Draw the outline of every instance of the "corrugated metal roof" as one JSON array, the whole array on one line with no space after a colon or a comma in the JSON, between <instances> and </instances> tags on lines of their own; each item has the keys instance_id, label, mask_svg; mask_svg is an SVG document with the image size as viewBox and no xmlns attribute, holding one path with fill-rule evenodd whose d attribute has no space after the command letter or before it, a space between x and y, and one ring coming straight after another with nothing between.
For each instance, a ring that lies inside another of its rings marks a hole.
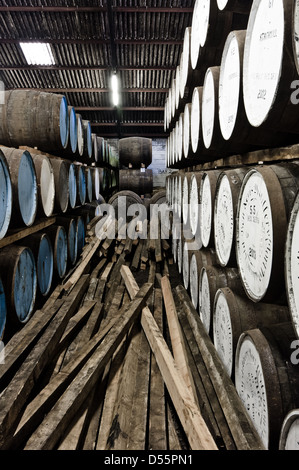
<instances>
[{"instance_id":1,"label":"corrugated metal roof","mask_svg":"<svg viewBox=\"0 0 299 470\"><path fill-rule=\"evenodd\" d=\"M57 0L1 0L0 5L0 77L7 89L24 88L34 88L65 94L69 104L79 109L83 118L90 120L93 126L93 132L107 136L147 135L160 136L164 134L163 125L165 100L181 56L183 39L186 27L191 25L195 0L95 0L68 0L64 2ZM56 66L28 66L19 44L20 40L50 42ZM112 107L109 87L111 74L115 70L119 73L121 88L121 108L119 112ZM122 120L116 125L120 115Z\"/></svg>"}]
</instances>

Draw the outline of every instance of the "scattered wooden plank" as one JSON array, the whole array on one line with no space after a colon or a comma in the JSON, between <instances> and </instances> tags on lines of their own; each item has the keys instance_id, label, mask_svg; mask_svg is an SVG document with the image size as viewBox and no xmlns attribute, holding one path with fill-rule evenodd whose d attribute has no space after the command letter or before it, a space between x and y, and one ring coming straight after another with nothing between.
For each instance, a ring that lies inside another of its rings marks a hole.
<instances>
[{"instance_id":1,"label":"scattered wooden plank","mask_svg":"<svg viewBox=\"0 0 299 470\"><path fill-rule=\"evenodd\" d=\"M117 351L110 365L109 363L109 377L107 386L106 390L105 399L103 406L102 415L100 421L100 425L98 437L96 445L95 450L105 450L109 436L113 418L113 414L117 398L121 374L124 362L125 354L124 343L119 346L120 351L117 354Z\"/></svg>"},{"instance_id":2,"label":"scattered wooden plank","mask_svg":"<svg viewBox=\"0 0 299 470\"><path fill-rule=\"evenodd\" d=\"M101 240L97 239L95 239L93 243L91 245L91 249L90 251L84 259L83 257L77 268L73 273L71 277L67 280L66 284L64 284L64 287L66 291L70 292L78 280L83 274L86 267L94 255L98 248L101 242Z\"/></svg>"},{"instance_id":3,"label":"scattered wooden plank","mask_svg":"<svg viewBox=\"0 0 299 470\"><path fill-rule=\"evenodd\" d=\"M144 240L139 240L139 242L136 248L132 262L131 267L131 268L133 271L137 271L139 266L141 254L143 248L144 242Z\"/></svg>"},{"instance_id":4,"label":"scattered wooden plank","mask_svg":"<svg viewBox=\"0 0 299 470\"><path fill-rule=\"evenodd\" d=\"M46 310L42 310L36 311L34 315L28 323L12 337L10 341L4 346L5 363L0 366L0 386L2 391L9 384L9 380L11 379L33 347L46 328L63 304L66 301L61 299L56 301L52 307Z\"/></svg>"},{"instance_id":5,"label":"scattered wooden plank","mask_svg":"<svg viewBox=\"0 0 299 470\"><path fill-rule=\"evenodd\" d=\"M170 282L167 276L163 276L161 280L161 287L165 308L172 347L173 355L179 371L189 391L193 396L194 399L197 403L197 396L196 389L190 368L186 349L181 328L179 321L175 303L172 294Z\"/></svg>"},{"instance_id":6,"label":"scattered wooden plank","mask_svg":"<svg viewBox=\"0 0 299 470\"><path fill-rule=\"evenodd\" d=\"M148 446L149 450L167 450L166 410L165 388L164 382L155 358L152 353L151 362L149 404L149 415ZM153 315L161 332L163 330L163 320L162 297L161 289L157 288L154 291L154 298Z\"/></svg>"},{"instance_id":7,"label":"scattered wooden plank","mask_svg":"<svg viewBox=\"0 0 299 470\"><path fill-rule=\"evenodd\" d=\"M207 334L186 290L181 284L175 288L178 297L184 306L184 309L200 351L210 376L220 404L230 428L237 450L264 450L264 447L259 436L250 419L244 407L233 383L228 375L208 334Z\"/></svg>"},{"instance_id":8,"label":"scattered wooden plank","mask_svg":"<svg viewBox=\"0 0 299 470\"><path fill-rule=\"evenodd\" d=\"M76 376L67 389L59 399L37 429L31 436L26 445L24 450L51 450L59 440L63 433L86 398L97 382L100 375L103 371L108 362L124 337L139 315L147 300L153 288L152 284L145 284L140 290L135 300L131 302L125 314L122 318L113 328Z\"/></svg>"},{"instance_id":9,"label":"scattered wooden plank","mask_svg":"<svg viewBox=\"0 0 299 470\"><path fill-rule=\"evenodd\" d=\"M105 450L107 443L113 419L113 413L117 397L121 374L127 349L127 339L125 338L114 355L107 371L109 371L109 375L102 412L101 416L98 421L100 423L98 436L95 448L95 450ZM122 308L126 308L129 302L128 296L124 296Z\"/></svg>"},{"instance_id":10,"label":"scattered wooden plank","mask_svg":"<svg viewBox=\"0 0 299 470\"><path fill-rule=\"evenodd\" d=\"M76 310L81 301L88 284L89 277L85 275L78 283L69 299L65 301L51 322L6 388L3 392L1 399L3 404L0 410L0 448L4 445L7 438L13 435L17 425L17 420L20 412L33 388L35 382L49 362L49 358L53 355L62 336L69 320Z\"/></svg>"},{"instance_id":11,"label":"scattered wooden plank","mask_svg":"<svg viewBox=\"0 0 299 470\"><path fill-rule=\"evenodd\" d=\"M177 366L161 333L148 307L146 307L142 310L141 323L152 350L155 355L156 360L176 410L189 441L190 446L194 450L217 450L217 447L208 428L201 415L197 405L194 400L177 369ZM128 267L122 266L121 270L123 278L130 296L134 297L138 291L138 286L131 272Z\"/></svg>"}]
</instances>

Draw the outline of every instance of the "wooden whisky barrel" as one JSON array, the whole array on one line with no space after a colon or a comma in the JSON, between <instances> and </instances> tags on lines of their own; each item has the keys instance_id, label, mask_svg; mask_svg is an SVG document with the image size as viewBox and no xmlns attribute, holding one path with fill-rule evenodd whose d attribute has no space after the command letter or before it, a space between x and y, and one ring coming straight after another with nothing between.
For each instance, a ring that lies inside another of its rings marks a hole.
<instances>
[{"instance_id":1,"label":"wooden whisky barrel","mask_svg":"<svg viewBox=\"0 0 299 470\"><path fill-rule=\"evenodd\" d=\"M251 301L244 295L237 294L232 288L226 287L222 287L215 294L213 306L213 318L212 322L213 330L213 341L218 354L222 361L229 376L234 380L235 360L236 349L239 338L243 332L256 328L290 321L289 311L288 307L273 304L259 303L255 303Z\"/></svg>"},{"instance_id":2,"label":"wooden whisky barrel","mask_svg":"<svg viewBox=\"0 0 299 470\"><path fill-rule=\"evenodd\" d=\"M85 167L84 169L85 173L86 185L86 202L92 202L93 200L93 182L91 172L91 168L89 167Z\"/></svg>"},{"instance_id":3,"label":"wooden whisky barrel","mask_svg":"<svg viewBox=\"0 0 299 470\"><path fill-rule=\"evenodd\" d=\"M236 350L235 383L237 391L262 440L266 449L271 450L278 450L279 438L282 424L287 413L298 407L299 377L297 367L290 359L291 353L290 349L295 337L294 331L291 323L287 322L256 329L248 330L240 336Z\"/></svg>"},{"instance_id":4,"label":"wooden whisky barrel","mask_svg":"<svg viewBox=\"0 0 299 470\"><path fill-rule=\"evenodd\" d=\"M77 151L78 141L77 120L76 112L74 107L70 106L68 106L69 118L69 137L67 145L65 149L59 152L61 158L62 157L69 158L72 160Z\"/></svg>"},{"instance_id":5,"label":"wooden whisky barrel","mask_svg":"<svg viewBox=\"0 0 299 470\"><path fill-rule=\"evenodd\" d=\"M250 299L256 302L263 300L271 301L278 298L284 290L284 274L281 268L284 263L284 252L287 233L287 224L298 188L298 178L288 169L292 169L292 165L272 165L268 167L260 167L250 170L244 177L239 197L236 221L236 249L237 261L245 291Z\"/></svg>"},{"instance_id":6,"label":"wooden whisky barrel","mask_svg":"<svg viewBox=\"0 0 299 470\"><path fill-rule=\"evenodd\" d=\"M86 201L87 194L86 179L84 167L85 166L78 164L75 165L75 169L77 188L77 197L76 204L77 206L84 205Z\"/></svg>"},{"instance_id":7,"label":"wooden whisky barrel","mask_svg":"<svg viewBox=\"0 0 299 470\"><path fill-rule=\"evenodd\" d=\"M186 172L183 179L182 196L182 213L183 223L185 227L189 224L189 214L190 194L190 185L192 173L190 172Z\"/></svg>"},{"instance_id":8,"label":"wooden whisky barrel","mask_svg":"<svg viewBox=\"0 0 299 470\"><path fill-rule=\"evenodd\" d=\"M37 280L37 291L43 296L47 296L50 291L52 285L54 265L53 252L52 245L50 240L47 234L43 232L38 232L40 233L33 234L23 239L19 244L30 248L34 256L36 268Z\"/></svg>"},{"instance_id":9,"label":"wooden whisky barrel","mask_svg":"<svg viewBox=\"0 0 299 470\"><path fill-rule=\"evenodd\" d=\"M293 55L293 47L294 37L293 33L294 15L294 2L287 0L265 2L261 0L254 0L252 6L249 17L244 51L243 74L243 88L245 108L248 119L252 126L288 134L298 134L298 114L291 98L293 81L298 79L298 74ZM295 135L286 138L297 140Z\"/></svg>"},{"instance_id":10,"label":"wooden whisky barrel","mask_svg":"<svg viewBox=\"0 0 299 470\"><path fill-rule=\"evenodd\" d=\"M77 195L77 181L76 170L76 166L74 163L70 163L69 166L68 182L69 192L69 205L72 210L76 207Z\"/></svg>"},{"instance_id":11,"label":"wooden whisky barrel","mask_svg":"<svg viewBox=\"0 0 299 470\"><path fill-rule=\"evenodd\" d=\"M220 170L211 170L203 173L201 181L200 190L200 199L199 222L202 245L206 248L214 245L214 216L215 200L217 181L220 174Z\"/></svg>"},{"instance_id":12,"label":"wooden whisky barrel","mask_svg":"<svg viewBox=\"0 0 299 470\"><path fill-rule=\"evenodd\" d=\"M0 274L2 281L6 298L7 310L7 325L20 327L23 324L27 323L33 312L36 300L37 286L37 276L35 260L31 249L23 246L11 245L0 250Z\"/></svg>"},{"instance_id":13,"label":"wooden whisky barrel","mask_svg":"<svg viewBox=\"0 0 299 470\"><path fill-rule=\"evenodd\" d=\"M217 3L204 0L196 0L194 7L192 20L191 57L192 58L191 62L193 70L200 69L206 70L205 69L212 66L218 66L220 63L220 58L226 38L232 28L233 22L233 13L228 11L220 11L218 8ZM197 84L202 85L202 83Z\"/></svg>"},{"instance_id":14,"label":"wooden whisky barrel","mask_svg":"<svg viewBox=\"0 0 299 470\"><path fill-rule=\"evenodd\" d=\"M75 109L75 108L71 106L69 106L69 145L72 153L75 154L77 150L78 144L78 128L77 130L78 122Z\"/></svg>"},{"instance_id":15,"label":"wooden whisky barrel","mask_svg":"<svg viewBox=\"0 0 299 470\"><path fill-rule=\"evenodd\" d=\"M9 227L10 222L12 213L12 187L10 175L9 168L6 158L2 151L0 149L0 239L4 238L6 234Z\"/></svg>"},{"instance_id":16,"label":"wooden whisky barrel","mask_svg":"<svg viewBox=\"0 0 299 470\"><path fill-rule=\"evenodd\" d=\"M185 162L188 161L188 158L192 157L191 148L191 124L192 104L190 103L186 103L184 110L183 132L183 159Z\"/></svg>"},{"instance_id":17,"label":"wooden whisky barrel","mask_svg":"<svg viewBox=\"0 0 299 470\"><path fill-rule=\"evenodd\" d=\"M50 160L47 156L43 155L39 155L31 154L34 164L36 174L37 182L37 197L38 201L37 208L37 215L40 217L51 217L54 211L55 197L55 187L54 172L53 167Z\"/></svg>"},{"instance_id":18,"label":"wooden whisky barrel","mask_svg":"<svg viewBox=\"0 0 299 470\"><path fill-rule=\"evenodd\" d=\"M58 225L54 225L47 228L46 232L50 239L52 244L54 265L54 270L53 275L60 280L64 278L67 270L68 254L68 246L67 235L64 227Z\"/></svg>"},{"instance_id":19,"label":"wooden whisky barrel","mask_svg":"<svg viewBox=\"0 0 299 470\"><path fill-rule=\"evenodd\" d=\"M1 106L0 113L0 141L2 145L16 148L23 146L36 147L46 152L52 152L64 150L68 144L69 134L69 112L66 98L62 95L30 90L11 90L5 92L5 104Z\"/></svg>"},{"instance_id":20,"label":"wooden whisky barrel","mask_svg":"<svg viewBox=\"0 0 299 470\"><path fill-rule=\"evenodd\" d=\"M92 135L91 124L89 120L84 120L83 118L82 122L83 134L84 147L83 154L83 159L85 163L90 164L91 162L93 149L92 142Z\"/></svg>"},{"instance_id":21,"label":"wooden whisky barrel","mask_svg":"<svg viewBox=\"0 0 299 470\"><path fill-rule=\"evenodd\" d=\"M203 87L195 87L192 95L191 110L191 146L193 155L197 155L198 150L201 148L202 142L202 124L201 120L202 104L202 97Z\"/></svg>"},{"instance_id":22,"label":"wooden whisky barrel","mask_svg":"<svg viewBox=\"0 0 299 470\"><path fill-rule=\"evenodd\" d=\"M299 421L299 410L298 408L288 412L282 424L280 433L279 444L278 450L294 451L299 449L298 433Z\"/></svg>"},{"instance_id":23,"label":"wooden whisky barrel","mask_svg":"<svg viewBox=\"0 0 299 470\"><path fill-rule=\"evenodd\" d=\"M134 192L139 195L152 194L153 190L153 171L149 169L142 168L140 169L119 170L119 191L125 190L129 190Z\"/></svg>"},{"instance_id":24,"label":"wooden whisky barrel","mask_svg":"<svg viewBox=\"0 0 299 470\"><path fill-rule=\"evenodd\" d=\"M79 114L77 114L77 149L76 156L79 161L83 157L84 151L84 137L83 120L81 115Z\"/></svg>"},{"instance_id":25,"label":"wooden whisky barrel","mask_svg":"<svg viewBox=\"0 0 299 470\"><path fill-rule=\"evenodd\" d=\"M37 180L34 163L31 155L26 149L25 151L18 149L3 147L1 149L7 161L9 169L12 187L12 203L11 226L32 226L36 219L38 195Z\"/></svg>"},{"instance_id":26,"label":"wooden whisky barrel","mask_svg":"<svg viewBox=\"0 0 299 470\"><path fill-rule=\"evenodd\" d=\"M287 232L285 254L285 276L286 290L291 319L297 337L299 338L299 277L298 273L299 269L299 265L298 261L299 251L299 193L298 193L294 203L289 222Z\"/></svg>"},{"instance_id":27,"label":"wooden whisky barrel","mask_svg":"<svg viewBox=\"0 0 299 470\"><path fill-rule=\"evenodd\" d=\"M75 217L69 216L62 217L56 217L56 223L60 226L64 227L66 233L67 239L67 245L68 261L70 266L74 266L77 260L78 252L78 234L77 221Z\"/></svg>"},{"instance_id":28,"label":"wooden whisky barrel","mask_svg":"<svg viewBox=\"0 0 299 470\"><path fill-rule=\"evenodd\" d=\"M214 156L228 152L228 146L221 133L219 119L219 91L218 93L219 88L220 66L213 67L209 67L206 72L203 86L202 99L202 135L205 153L209 152L210 156Z\"/></svg>"},{"instance_id":29,"label":"wooden whisky barrel","mask_svg":"<svg viewBox=\"0 0 299 470\"><path fill-rule=\"evenodd\" d=\"M100 177L99 168L97 167L91 167L90 169L91 173L92 183L92 189L93 193L92 197L92 201L98 200L101 191L100 182Z\"/></svg>"},{"instance_id":30,"label":"wooden whisky barrel","mask_svg":"<svg viewBox=\"0 0 299 470\"><path fill-rule=\"evenodd\" d=\"M217 266L211 266L207 265L202 267L199 278L198 311L206 330L209 335L213 338L213 307L216 294L218 290L223 287L229 287L239 291L241 290L241 283L239 274L237 268L228 268L224 269Z\"/></svg>"},{"instance_id":31,"label":"wooden whisky barrel","mask_svg":"<svg viewBox=\"0 0 299 470\"><path fill-rule=\"evenodd\" d=\"M56 212L60 213L60 212L64 213L67 211L69 203L69 173L70 163L65 160L56 158L51 158L51 162L53 169L54 174L55 192L55 203L54 207Z\"/></svg>"},{"instance_id":32,"label":"wooden whisky barrel","mask_svg":"<svg viewBox=\"0 0 299 470\"><path fill-rule=\"evenodd\" d=\"M190 296L193 304L196 309L198 308L199 286L200 273L203 267L210 266L214 265L216 258L213 250L202 249L200 250L193 250L191 255L189 271L190 285Z\"/></svg>"},{"instance_id":33,"label":"wooden whisky barrel","mask_svg":"<svg viewBox=\"0 0 299 470\"><path fill-rule=\"evenodd\" d=\"M243 180L248 169L244 168L238 168L221 172L218 177L216 187L214 210L214 240L216 253L219 265L223 267L230 265L231 266L237 266L235 247L235 222L239 197L240 192Z\"/></svg>"},{"instance_id":34,"label":"wooden whisky barrel","mask_svg":"<svg viewBox=\"0 0 299 470\"><path fill-rule=\"evenodd\" d=\"M126 138L119 139L119 157L120 165L127 167L132 166L132 168L137 169L141 168L143 166L148 167L152 162L152 140L147 138L139 137L130 137Z\"/></svg>"},{"instance_id":35,"label":"wooden whisky barrel","mask_svg":"<svg viewBox=\"0 0 299 470\"><path fill-rule=\"evenodd\" d=\"M253 127L248 120L245 109L243 93L243 64L246 35L246 30L230 31L225 43L221 59L219 83L219 120L221 133L229 148L230 153L243 153L248 152L257 148L273 147L275 145L279 146L285 139L285 135L280 132L272 133L274 132L265 129L261 130L257 127Z\"/></svg>"},{"instance_id":36,"label":"wooden whisky barrel","mask_svg":"<svg viewBox=\"0 0 299 470\"><path fill-rule=\"evenodd\" d=\"M201 182L204 172L194 172L191 177L190 186L190 193L189 216L190 226L191 232L193 236L201 237L199 221L200 213L200 202L201 204L200 194Z\"/></svg>"}]
</instances>

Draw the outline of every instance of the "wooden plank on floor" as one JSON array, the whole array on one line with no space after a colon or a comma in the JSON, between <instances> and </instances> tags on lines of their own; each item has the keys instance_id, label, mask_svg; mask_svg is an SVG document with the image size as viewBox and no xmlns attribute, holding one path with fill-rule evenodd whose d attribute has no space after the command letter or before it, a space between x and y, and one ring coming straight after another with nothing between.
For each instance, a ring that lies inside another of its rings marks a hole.
<instances>
[{"instance_id":1,"label":"wooden plank on floor","mask_svg":"<svg viewBox=\"0 0 299 470\"><path fill-rule=\"evenodd\" d=\"M155 357L152 353L151 356L150 389L149 396L150 397L149 410L148 450L167 450L167 440L166 417L166 411L165 388L163 379L156 361ZM153 315L161 332L163 330L163 319L162 296L161 288L156 288L154 291L154 298Z\"/></svg>"},{"instance_id":2,"label":"wooden plank on floor","mask_svg":"<svg viewBox=\"0 0 299 470\"><path fill-rule=\"evenodd\" d=\"M177 366L161 333L148 307L146 307L142 310L141 323L152 350L155 355L158 365L178 415L186 433L190 446L194 450L218 450L216 445L208 428L201 415L198 407L189 391L186 387L180 373L177 371ZM121 270L129 295L133 298L138 290L138 286L131 272L128 267L122 266Z\"/></svg>"},{"instance_id":3,"label":"wooden plank on floor","mask_svg":"<svg viewBox=\"0 0 299 470\"><path fill-rule=\"evenodd\" d=\"M173 355L179 371L189 391L193 396L195 401L197 402L197 396L196 389L190 368L182 331L179 321L175 303L173 297L170 282L168 276L163 276L161 280L161 288L165 307L169 332L171 340Z\"/></svg>"},{"instance_id":4,"label":"wooden plank on floor","mask_svg":"<svg viewBox=\"0 0 299 470\"><path fill-rule=\"evenodd\" d=\"M84 401L97 382L100 375L122 340L139 315L153 289L153 284L144 284L135 299L131 301L125 314L105 338L101 344L79 372L75 378L47 415L40 425L28 440L24 450L48 450L53 449L65 430Z\"/></svg>"}]
</instances>

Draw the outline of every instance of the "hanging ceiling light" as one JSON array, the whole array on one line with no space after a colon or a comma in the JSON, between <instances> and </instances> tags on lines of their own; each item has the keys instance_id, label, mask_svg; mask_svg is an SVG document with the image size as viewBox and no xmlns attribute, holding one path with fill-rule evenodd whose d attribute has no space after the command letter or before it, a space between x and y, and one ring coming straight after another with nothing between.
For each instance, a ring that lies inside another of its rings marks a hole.
<instances>
[{"instance_id":1,"label":"hanging ceiling light","mask_svg":"<svg viewBox=\"0 0 299 470\"><path fill-rule=\"evenodd\" d=\"M119 104L120 99L119 98L119 85L118 78L116 74L113 74L111 78L112 99L112 101L114 106L118 106Z\"/></svg>"}]
</instances>

